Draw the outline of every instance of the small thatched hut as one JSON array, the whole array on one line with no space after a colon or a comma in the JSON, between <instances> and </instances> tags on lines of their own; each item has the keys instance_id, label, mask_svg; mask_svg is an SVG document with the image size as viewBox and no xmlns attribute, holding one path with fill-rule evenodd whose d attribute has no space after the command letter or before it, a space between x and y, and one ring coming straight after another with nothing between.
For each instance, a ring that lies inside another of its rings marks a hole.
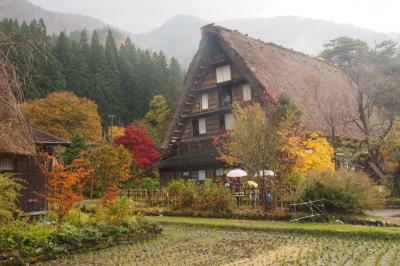
<instances>
[{"instance_id":1,"label":"small thatched hut","mask_svg":"<svg viewBox=\"0 0 400 266\"><path fill-rule=\"evenodd\" d=\"M162 146L170 152L159 161L161 183L164 184L172 178L193 178L199 180L207 178L219 178L224 171L222 163L216 160L216 152L211 142L214 138L231 127L233 122L232 102L236 101L245 103L260 102L266 105L276 103L281 94L288 96L293 104L302 112L302 119L307 131L318 131L327 136L342 137L356 139L362 137L363 133L351 120L357 112L357 106L354 95L354 87L346 74L339 68L326 62L280 46L251 38L239 32L210 24L202 27L202 37L199 48L188 70L179 102L176 110L168 126Z\"/></svg>"},{"instance_id":2,"label":"small thatched hut","mask_svg":"<svg viewBox=\"0 0 400 266\"><path fill-rule=\"evenodd\" d=\"M43 160L37 151L51 153L55 145L67 145L70 143L36 129L32 129L28 127L19 109L16 99L11 90L12 85L7 75L5 68L0 68L0 172L9 172L14 173L16 178L24 180L25 184L25 188L22 192L19 201L22 210L27 214L34 214L41 213L47 210L47 203L43 197L46 192L46 178L42 171L43 164Z\"/></svg>"}]
</instances>

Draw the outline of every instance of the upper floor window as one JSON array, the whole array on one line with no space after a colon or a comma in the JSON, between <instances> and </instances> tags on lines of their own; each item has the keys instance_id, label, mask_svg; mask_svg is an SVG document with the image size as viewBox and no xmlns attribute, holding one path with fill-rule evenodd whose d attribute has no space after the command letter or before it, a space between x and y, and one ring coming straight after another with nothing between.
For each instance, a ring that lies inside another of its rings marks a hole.
<instances>
[{"instance_id":1,"label":"upper floor window","mask_svg":"<svg viewBox=\"0 0 400 266\"><path fill-rule=\"evenodd\" d=\"M250 84L244 84L242 88L243 97L243 101L251 101L252 96L251 93L251 88Z\"/></svg>"},{"instance_id":2,"label":"upper floor window","mask_svg":"<svg viewBox=\"0 0 400 266\"><path fill-rule=\"evenodd\" d=\"M209 108L208 101L208 94L206 93L204 94L202 94L201 97L201 109L203 110L207 110Z\"/></svg>"},{"instance_id":3,"label":"upper floor window","mask_svg":"<svg viewBox=\"0 0 400 266\"><path fill-rule=\"evenodd\" d=\"M223 66L216 68L216 79L217 83L219 83L231 80L231 70L230 65L226 65L224 66Z\"/></svg>"},{"instance_id":4,"label":"upper floor window","mask_svg":"<svg viewBox=\"0 0 400 266\"><path fill-rule=\"evenodd\" d=\"M221 89L220 94L220 106L223 107L232 104L232 89L229 87L225 87Z\"/></svg>"},{"instance_id":5,"label":"upper floor window","mask_svg":"<svg viewBox=\"0 0 400 266\"><path fill-rule=\"evenodd\" d=\"M197 119L193 119L192 122L193 135L194 137L199 136L199 120Z\"/></svg>"},{"instance_id":6,"label":"upper floor window","mask_svg":"<svg viewBox=\"0 0 400 266\"><path fill-rule=\"evenodd\" d=\"M225 116L225 129L228 130L234 129L233 128L234 121L234 117L233 113L226 113Z\"/></svg>"},{"instance_id":7,"label":"upper floor window","mask_svg":"<svg viewBox=\"0 0 400 266\"><path fill-rule=\"evenodd\" d=\"M193 119L192 122L193 132L193 136L196 137L200 135L206 134L207 133L206 122L206 118L200 118L198 119Z\"/></svg>"},{"instance_id":8,"label":"upper floor window","mask_svg":"<svg viewBox=\"0 0 400 266\"><path fill-rule=\"evenodd\" d=\"M206 119L204 118L199 118L199 133L200 135L205 134L207 133L206 126Z\"/></svg>"}]
</instances>

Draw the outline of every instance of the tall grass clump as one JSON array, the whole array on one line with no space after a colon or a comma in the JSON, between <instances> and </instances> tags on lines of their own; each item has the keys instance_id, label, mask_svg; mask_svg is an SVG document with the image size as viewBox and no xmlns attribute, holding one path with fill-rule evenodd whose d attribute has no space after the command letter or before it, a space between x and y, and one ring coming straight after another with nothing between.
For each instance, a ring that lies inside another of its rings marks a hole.
<instances>
[{"instance_id":1,"label":"tall grass clump","mask_svg":"<svg viewBox=\"0 0 400 266\"><path fill-rule=\"evenodd\" d=\"M379 190L378 188L365 173L359 171L345 170L334 171L328 170L321 170L317 171L311 171L299 182L294 197L296 201L325 200L325 206L328 211L347 212L361 212L366 209L371 209L378 208L383 206L386 193Z\"/></svg>"}]
</instances>

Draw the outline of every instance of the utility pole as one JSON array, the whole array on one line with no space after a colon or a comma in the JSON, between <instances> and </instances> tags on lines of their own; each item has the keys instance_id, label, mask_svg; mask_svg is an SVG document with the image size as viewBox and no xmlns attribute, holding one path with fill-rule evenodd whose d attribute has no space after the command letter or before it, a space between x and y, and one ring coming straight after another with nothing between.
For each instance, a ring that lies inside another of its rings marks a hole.
<instances>
[{"instance_id":1,"label":"utility pole","mask_svg":"<svg viewBox=\"0 0 400 266\"><path fill-rule=\"evenodd\" d=\"M109 114L108 117L109 118L111 119L110 136L111 142L113 139L113 131L114 119L116 116L117 115Z\"/></svg>"}]
</instances>

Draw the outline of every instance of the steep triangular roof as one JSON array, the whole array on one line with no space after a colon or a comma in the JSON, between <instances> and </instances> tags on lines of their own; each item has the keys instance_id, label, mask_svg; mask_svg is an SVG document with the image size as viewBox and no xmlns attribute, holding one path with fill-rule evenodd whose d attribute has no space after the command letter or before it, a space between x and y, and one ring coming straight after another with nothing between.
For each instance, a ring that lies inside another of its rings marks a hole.
<instances>
[{"instance_id":1,"label":"steep triangular roof","mask_svg":"<svg viewBox=\"0 0 400 266\"><path fill-rule=\"evenodd\" d=\"M32 155L36 153L35 145L34 145L31 133L25 122L25 121L20 111L16 100L10 88L11 84L4 66L0 64L0 153L20 155Z\"/></svg>"},{"instance_id":2,"label":"steep triangular roof","mask_svg":"<svg viewBox=\"0 0 400 266\"><path fill-rule=\"evenodd\" d=\"M354 90L348 76L338 67L319 59L273 44L251 38L239 32L210 24L202 27L202 39L198 50L189 68L184 84L181 97L176 110L167 130L162 145L166 148L177 127L181 126L180 116L188 97L198 85L202 79L209 55L207 49L211 39L215 40L230 60L257 91L256 95L266 94L271 100L276 101L281 94L287 95L290 99L303 114L302 118L307 131L319 131L328 136L332 135L330 123L335 123L335 136L357 139L363 136L362 132L355 124L350 122L357 112L357 106L355 100Z\"/></svg>"}]
</instances>

